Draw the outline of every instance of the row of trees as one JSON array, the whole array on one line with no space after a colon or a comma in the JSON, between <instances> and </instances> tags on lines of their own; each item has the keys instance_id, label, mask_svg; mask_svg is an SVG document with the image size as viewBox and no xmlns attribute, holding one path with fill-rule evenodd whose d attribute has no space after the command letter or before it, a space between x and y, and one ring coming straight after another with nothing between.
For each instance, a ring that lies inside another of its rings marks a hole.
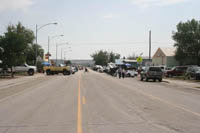
<instances>
[{"instance_id":1,"label":"row of trees","mask_svg":"<svg viewBox=\"0 0 200 133\"><path fill-rule=\"evenodd\" d=\"M107 65L107 63L111 62L115 62L115 59L119 59L120 58L120 54L112 52L108 52L103 50L99 50L101 51L98 51L92 54L91 56L95 62L96 65L103 65L101 66Z\"/></svg>"},{"instance_id":2,"label":"row of trees","mask_svg":"<svg viewBox=\"0 0 200 133\"><path fill-rule=\"evenodd\" d=\"M2 62L1 67L12 68L14 66L20 65L26 62L27 63L31 65L34 65L36 62L36 51L37 49L38 56L42 58L43 58L44 51L40 46L33 43L35 38L34 33L33 31L25 27L19 22L17 25L10 25L7 27L7 31L2 35L0 37L0 47L4 50L2 51L1 49L0 56L0 60L2 60L3 64Z\"/></svg>"}]
</instances>

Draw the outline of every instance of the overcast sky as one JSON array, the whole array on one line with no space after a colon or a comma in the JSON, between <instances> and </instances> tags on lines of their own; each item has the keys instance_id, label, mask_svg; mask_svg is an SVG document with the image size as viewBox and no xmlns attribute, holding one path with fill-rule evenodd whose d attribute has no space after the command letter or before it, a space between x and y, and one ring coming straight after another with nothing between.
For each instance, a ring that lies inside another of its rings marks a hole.
<instances>
[{"instance_id":1,"label":"overcast sky","mask_svg":"<svg viewBox=\"0 0 200 133\"><path fill-rule=\"evenodd\" d=\"M198 0L0 0L0 34L3 34L9 24L16 24L20 21L25 26L35 31L36 23L40 26L52 22L58 22L58 25L50 25L43 28L38 32L38 42L45 50L47 53L48 36L53 36L63 34L65 37L58 37L50 40L50 52L55 59L55 49L56 43L61 43L68 42L71 48L71 52L67 46L60 46L58 49L58 58L61 58L61 47L66 53L66 59L89 59L91 54L100 49L117 52L123 56L127 56L133 53L138 54L142 52L146 55L148 55L148 33L151 28L152 34L152 56L158 47L173 47L172 31L176 31L176 25L181 21L186 21L194 18L200 21L200 7L199 9L200 1Z\"/></svg>"}]
</instances>

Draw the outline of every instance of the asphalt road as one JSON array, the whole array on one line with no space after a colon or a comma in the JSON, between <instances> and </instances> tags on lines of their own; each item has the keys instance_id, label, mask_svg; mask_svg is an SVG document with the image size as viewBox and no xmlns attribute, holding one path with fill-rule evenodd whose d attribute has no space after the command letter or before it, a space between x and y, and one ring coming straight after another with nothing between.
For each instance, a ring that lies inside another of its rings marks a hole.
<instances>
[{"instance_id":1,"label":"asphalt road","mask_svg":"<svg viewBox=\"0 0 200 133\"><path fill-rule=\"evenodd\" d=\"M122 79L114 78L105 74L90 71L89 73L79 72L74 75L66 76L61 75L49 76L39 75L39 76L0 82L0 133L180 133L200 133L200 90L196 89L192 89L185 85L179 85L166 82L142 82L137 80L137 78L130 78Z\"/></svg>"}]
</instances>

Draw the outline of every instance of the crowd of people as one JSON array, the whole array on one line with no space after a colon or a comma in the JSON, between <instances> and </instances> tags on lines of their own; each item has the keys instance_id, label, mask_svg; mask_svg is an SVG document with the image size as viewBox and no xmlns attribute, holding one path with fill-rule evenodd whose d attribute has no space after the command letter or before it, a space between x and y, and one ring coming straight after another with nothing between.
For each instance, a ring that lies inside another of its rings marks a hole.
<instances>
[{"instance_id":1,"label":"crowd of people","mask_svg":"<svg viewBox=\"0 0 200 133\"><path fill-rule=\"evenodd\" d=\"M118 75L120 80L120 78L125 78L126 70L123 68L121 67L120 66L116 72Z\"/></svg>"}]
</instances>

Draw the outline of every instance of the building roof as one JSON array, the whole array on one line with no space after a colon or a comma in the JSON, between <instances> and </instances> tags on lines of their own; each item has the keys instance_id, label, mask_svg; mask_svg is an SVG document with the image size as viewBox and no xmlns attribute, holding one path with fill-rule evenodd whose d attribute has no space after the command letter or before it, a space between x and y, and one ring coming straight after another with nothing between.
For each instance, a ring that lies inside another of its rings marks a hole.
<instances>
[{"instance_id":1,"label":"building roof","mask_svg":"<svg viewBox=\"0 0 200 133\"><path fill-rule=\"evenodd\" d=\"M161 49L163 53L167 56L175 56L176 48L172 47L162 47L159 49Z\"/></svg>"},{"instance_id":2,"label":"building roof","mask_svg":"<svg viewBox=\"0 0 200 133\"><path fill-rule=\"evenodd\" d=\"M160 51L166 56L175 56L176 48L172 47L162 47L158 48L158 49L155 53L153 57L155 57L158 52L159 51Z\"/></svg>"}]
</instances>

